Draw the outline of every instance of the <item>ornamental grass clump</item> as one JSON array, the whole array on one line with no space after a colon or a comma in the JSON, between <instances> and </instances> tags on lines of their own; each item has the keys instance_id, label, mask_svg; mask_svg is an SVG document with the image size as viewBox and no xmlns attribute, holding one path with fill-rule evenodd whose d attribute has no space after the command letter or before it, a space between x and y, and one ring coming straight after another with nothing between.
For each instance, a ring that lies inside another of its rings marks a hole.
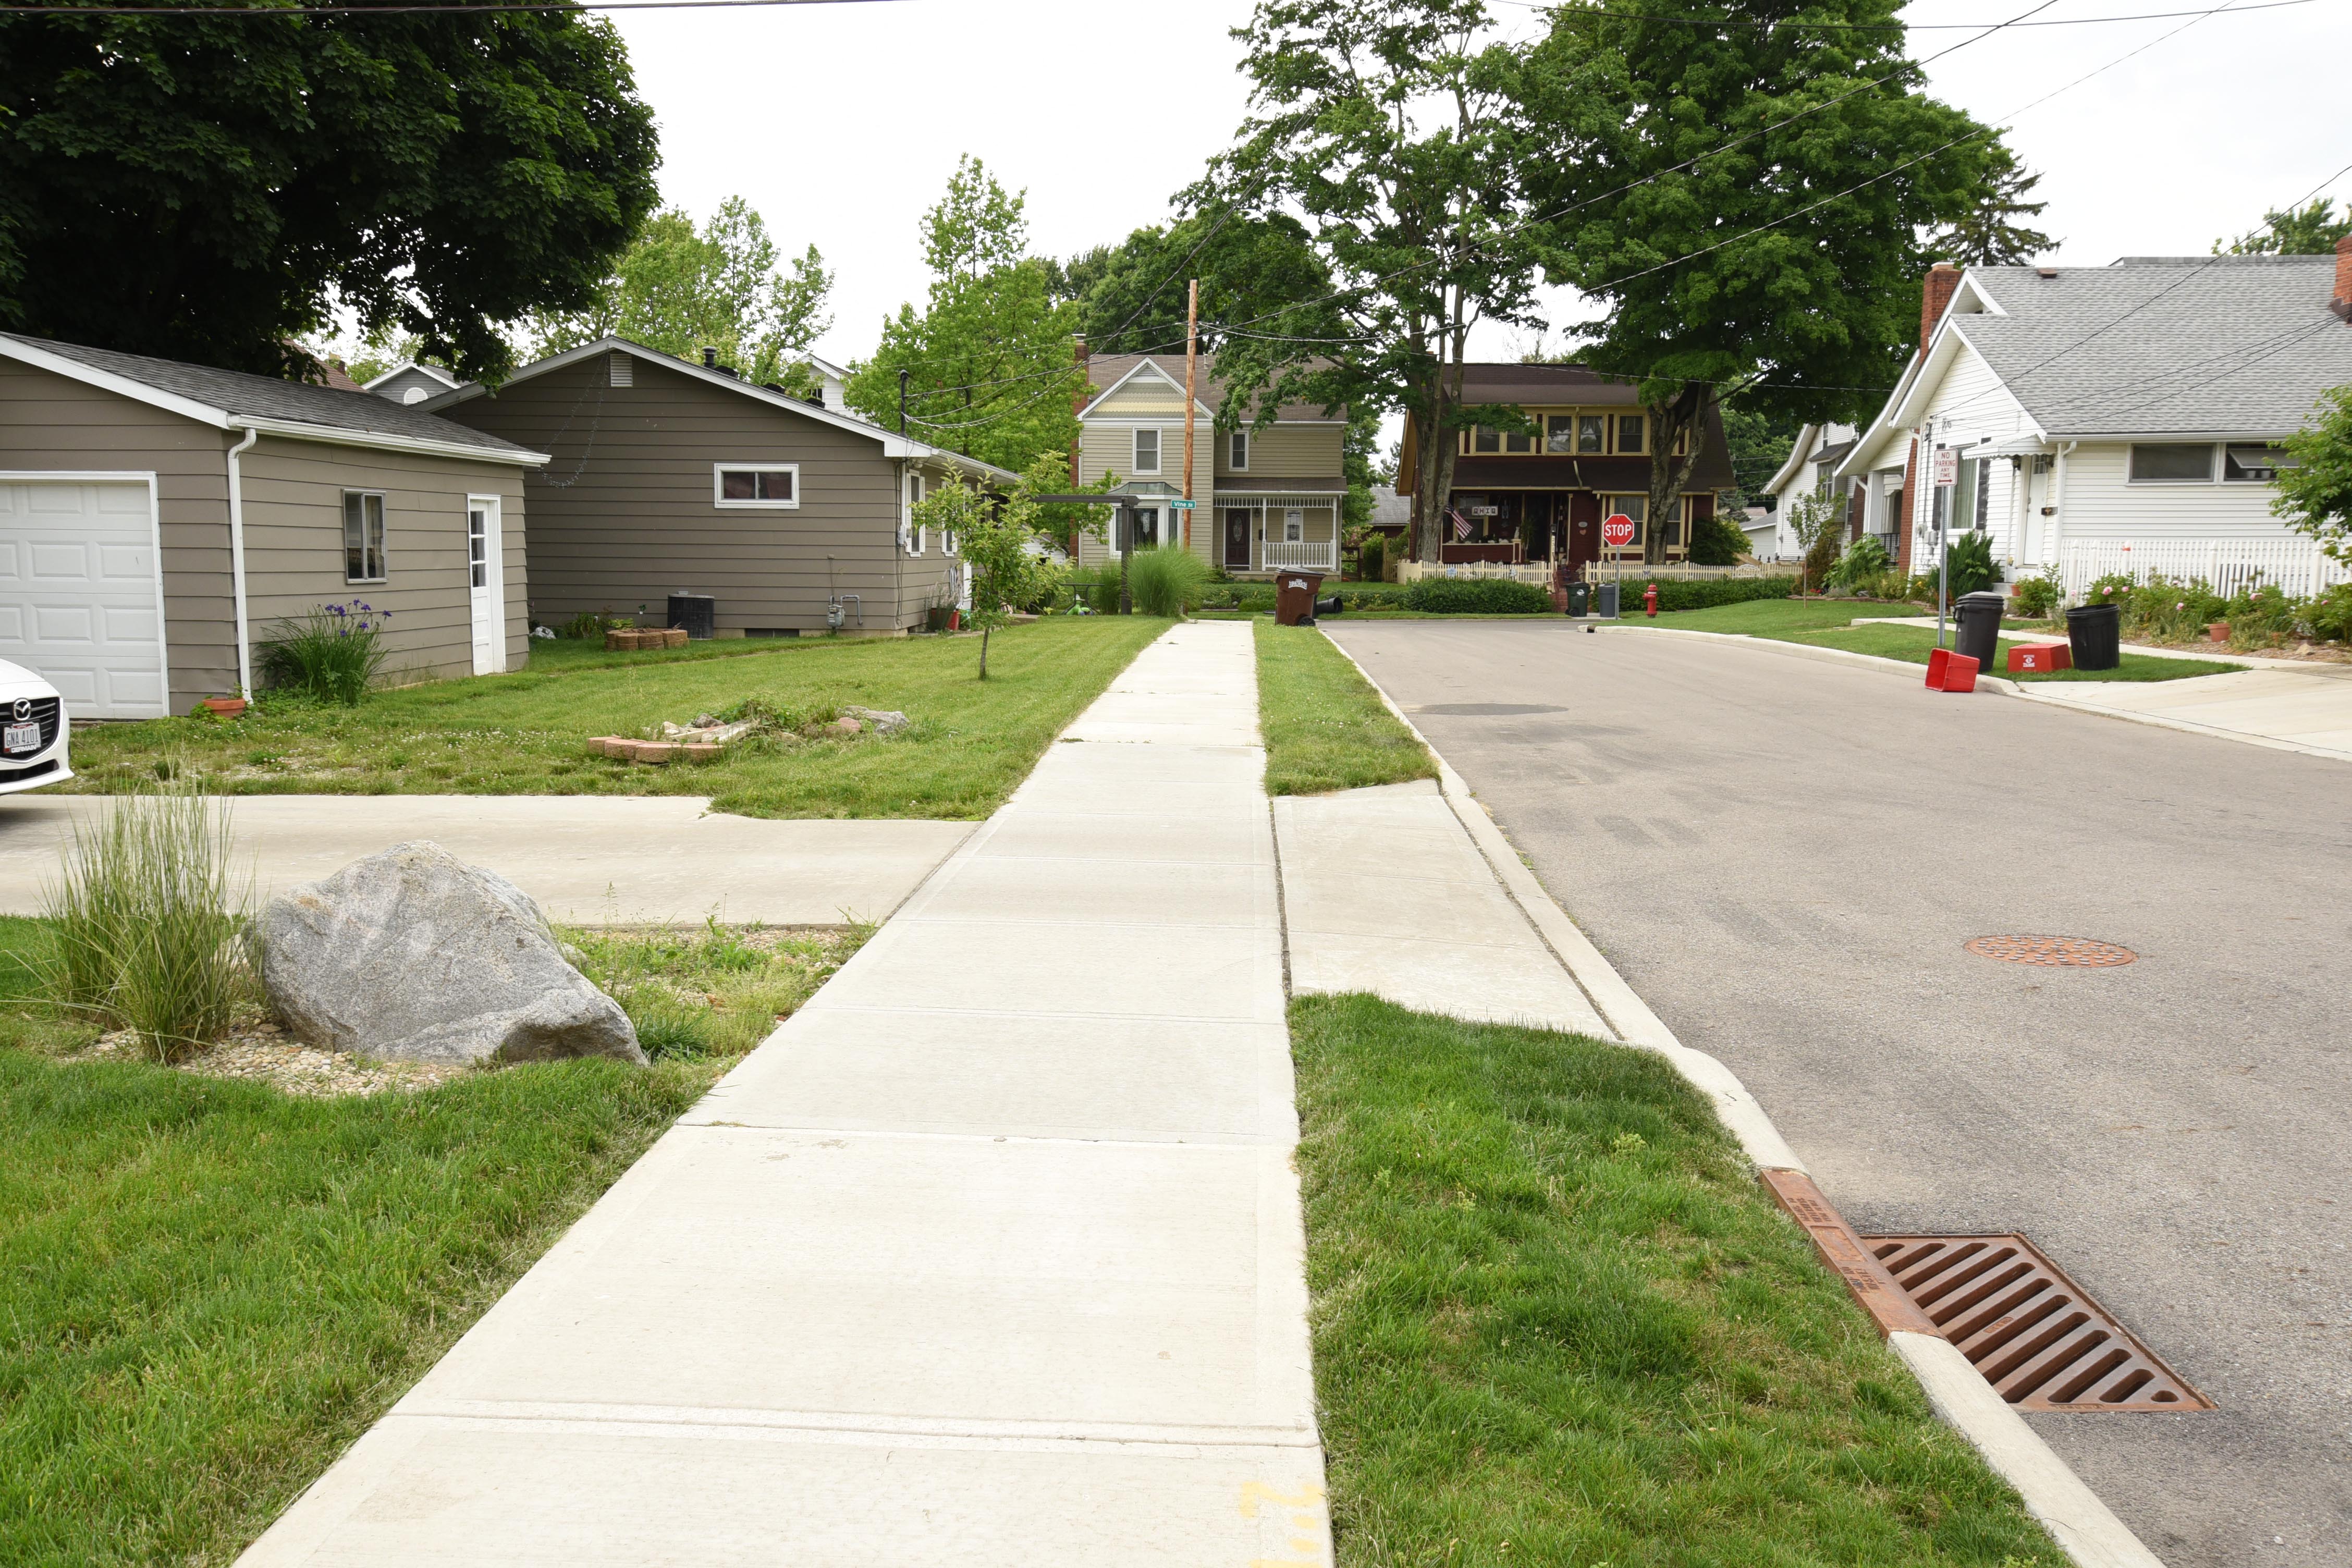
<instances>
[{"instance_id":1,"label":"ornamental grass clump","mask_svg":"<svg viewBox=\"0 0 2352 1568\"><path fill-rule=\"evenodd\" d=\"M300 692L320 700L356 706L365 695L389 656L381 637L392 612L357 602L317 605L301 616L282 619L276 636L259 645L265 679L274 688Z\"/></svg>"},{"instance_id":2,"label":"ornamental grass clump","mask_svg":"<svg viewBox=\"0 0 2352 1568\"><path fill-rule=\"evenodd\" d=\"M1164 544L1135 552L1129 563L1129 595L1136 611L1146 616L1173 617L1200 604L1210 580L1210 567L1198 555L1178 544Z\"/></svg>"},{"instance_id":3,"label":"ornamental grass clump","mask_svg":"<svg viewBox=\"0 0 2352 1568\"><path fill-rule=\"evenodd\" d=\"M117 796L96 822L79 825L65 857L62 880L47 889L46 912L57 929L51 990L66 1006L135 1034L142 1049L166 1063L218 1037L251 987L250 972L238 944L249 891L231 875L231 827L226 805L190 785L173 785L153 794Z\"/></svg>"}]
</instances>

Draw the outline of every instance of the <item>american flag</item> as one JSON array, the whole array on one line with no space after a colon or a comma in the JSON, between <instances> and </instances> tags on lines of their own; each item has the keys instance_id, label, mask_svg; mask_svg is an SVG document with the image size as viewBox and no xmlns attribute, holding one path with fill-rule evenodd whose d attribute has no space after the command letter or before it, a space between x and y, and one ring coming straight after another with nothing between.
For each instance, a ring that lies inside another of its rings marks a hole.
<instances>
[{"instance_id":1,"label":"american flag","mask_svg":"<svg viewBox=\"0 0 2352 1568\"><path fill-rule=\"evenodd\" d=\"M1456 541L1465 541L1472 531L1472 524L1461 512L1458 509L1448 508L1448 515L1452 521Z\"/></svg>"}]
</instances>

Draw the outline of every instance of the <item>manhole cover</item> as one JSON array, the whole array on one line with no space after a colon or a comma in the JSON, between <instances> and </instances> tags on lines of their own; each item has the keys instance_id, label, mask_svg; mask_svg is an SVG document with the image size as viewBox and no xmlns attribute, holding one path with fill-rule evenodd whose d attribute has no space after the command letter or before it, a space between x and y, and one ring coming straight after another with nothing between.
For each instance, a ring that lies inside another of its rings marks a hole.
<instances>
[{"instance_id":1,"label":"manhole cover","mask_svg":"<svg viewBox=\"0 0 2352 1568\"><path fill-rule=\"evenodd\" d=\"M2025 1238L2015 1235L1990 1236L1880 1236L1861 1238L1898 1285L2009 1403L2021 1409L2072 1412L2204 1410L2213 1404L2176 1374Z\"/></svg>"},{"instance_id":2,"label":"manhole cover","mask_svg":"<svg viewBox=\"0 0 2352 1568\"><path fill-rule=\"evenodd\" d=\"M2037 935L1986 935L1967 942L1964 945L1969 952L1999 961L2043 966L2103 967L2134 963L2137 955L2130 950L2112 943L2084 938Z\"/></svg>"},{"instance_id":3,"label":"manhole cover","mask_svg":"<svg viewBox=\"0 0 2352 1568\"><path fill-rule=\"evenodd\" d=\"M1446 716L1496 717L1564 712L1569 710L1559 706L1493 703L1454 703L1451 704L1424 705L1414 709L1415 712Z\"/></svg>"}]
</instances>

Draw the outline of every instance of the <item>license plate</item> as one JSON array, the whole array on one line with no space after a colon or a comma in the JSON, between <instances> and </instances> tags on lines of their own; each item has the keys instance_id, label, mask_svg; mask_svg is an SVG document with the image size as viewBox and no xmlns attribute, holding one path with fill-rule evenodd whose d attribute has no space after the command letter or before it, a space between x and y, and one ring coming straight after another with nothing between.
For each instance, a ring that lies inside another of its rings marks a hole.
<instances>
[{"instance_id":1,"label":"license plate","mask_svg":"<svg viewBox=\"0 0 2352 1568\"><path fill-rule=\"evenodd\" d=\"M23 752L38 750L40 745L40 727L37 722L12 723L5 725L5 733L0 733L0 747L11 752Z\"/></svg>"}]
</instances>

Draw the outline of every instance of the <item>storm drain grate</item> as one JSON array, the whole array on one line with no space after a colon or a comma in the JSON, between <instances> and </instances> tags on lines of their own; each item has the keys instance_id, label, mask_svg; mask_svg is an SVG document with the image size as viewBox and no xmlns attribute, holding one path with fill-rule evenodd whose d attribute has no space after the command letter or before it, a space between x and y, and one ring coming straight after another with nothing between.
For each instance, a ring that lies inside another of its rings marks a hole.
<instances>
[{"instance_id":1,"label":"storm drain grate","mask_svg":"<svg viewBox=\"0 0 2352 1568\"><path fill-rule=\"evenodd\" d=\"M1898 1285L2011 1405L2023 1410L2074 1412L2206 1410L2214 1406L2166 1365L2022 1237L1998 1236L1885 1236L1862 1239Z\"/></svg>"},{"instance_id":2,"label":"storm drain grate","mask_svg":"<svg viewBox=\"0 0 2352 1568\"><path fill-rule=\"evenodd\" d=\"M1999 961L2046 966L2102 967L2133 963L2138 955L2130 950L2112 943L2084 938L2034 935L1986 935L1964 942L1967 951Z\"/></svg>"}]
</instances>

